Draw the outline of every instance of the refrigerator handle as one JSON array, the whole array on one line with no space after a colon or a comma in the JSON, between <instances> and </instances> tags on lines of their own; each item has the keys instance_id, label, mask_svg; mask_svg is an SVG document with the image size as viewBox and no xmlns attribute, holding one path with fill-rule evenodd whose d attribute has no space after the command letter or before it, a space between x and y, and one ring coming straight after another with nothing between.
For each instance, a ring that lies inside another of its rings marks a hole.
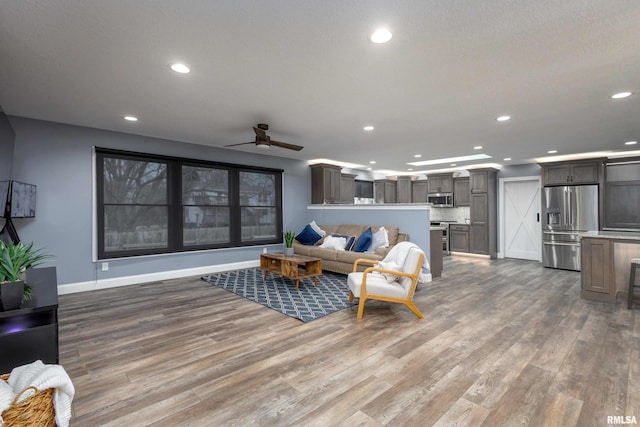
<instances>
[{"instance_id":1,"label":"refrigerator handle","mask_svg":"<svg viewBox=\"0 0 640 427\"><path fill-rule=\"evenodd\" d=\"M572 199L571 195L571 191L570 189L567 193L568 199L568 225L570 229L573 229L573 220L572 203L571 205Z\"/></svg>"},{"instance_id":2,"label":"refrigerator handle","mask_svg":"<svg viewBox=\"0 0 640 427\"><path fill-rule=\"evenodd\" d=\"M567 191L567 207L568 205L567 214L567 225L570 227L568 228L573 228L571 225L571 214L574 212L571 212L571 190Z\"/></svg>"},{"instance_id":3,"label":"refrigerator handle","mask_svg":"<svg viewBox=\"0 0 640 427\"><path fill-rule=\"evenodd\" d=\"M562 190L564 190L563 201L564 206L563 209L563 217L564 215L563 222L563 226L568 229L568 213L569 209L568 202L568 188L566 187Z\"/></svg>"}]
</instances>

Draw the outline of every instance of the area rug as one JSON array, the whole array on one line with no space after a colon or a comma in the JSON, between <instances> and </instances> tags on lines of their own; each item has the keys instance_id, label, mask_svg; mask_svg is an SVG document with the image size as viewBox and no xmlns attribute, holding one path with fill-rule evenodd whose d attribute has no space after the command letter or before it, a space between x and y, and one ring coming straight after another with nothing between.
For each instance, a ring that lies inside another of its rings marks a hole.
<instances>
[{"instance_id":1,"label":"area rug","mask_svg":"<svg viewBox=\"0 0 640 427\"><path fill-rule=\"evenodd\" d=\"M263 272L258 268L245 269L218 273L203 276L202 280L289 316L307 322L352 306L357 304L348 302L348 289L346 276L327 272L318 277L318 287L315 286L312 279L306 279L300 280L298 292L295 287L295 280L282 277L276 274L268 273L267 278L263 281Z\"/></svg>"}]
</instances>

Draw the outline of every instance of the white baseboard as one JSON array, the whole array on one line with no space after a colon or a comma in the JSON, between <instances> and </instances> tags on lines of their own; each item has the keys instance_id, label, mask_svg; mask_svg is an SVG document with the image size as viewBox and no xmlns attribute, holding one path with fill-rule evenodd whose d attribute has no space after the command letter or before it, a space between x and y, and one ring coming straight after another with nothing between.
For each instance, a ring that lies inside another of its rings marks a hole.
<instances>
[{"instance_id":1,"label":"white baseboard","mask_svg":"<svg viewBox=\"0 0 640 427\"><path fill-rule=\"evenodd\" d=\"M259 260L252 260L241 262L199 267L185 269L160 272L106 279L58 285L58 294L62 295L124 286L187 277L209 274L224 271L255 267L259 266Z\"/></svg>"}]
</instances>

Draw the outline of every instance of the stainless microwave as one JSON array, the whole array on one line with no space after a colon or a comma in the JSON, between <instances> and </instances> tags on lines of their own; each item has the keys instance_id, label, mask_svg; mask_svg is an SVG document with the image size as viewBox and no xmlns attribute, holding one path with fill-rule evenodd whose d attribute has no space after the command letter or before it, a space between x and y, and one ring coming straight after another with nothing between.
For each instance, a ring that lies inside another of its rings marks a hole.
<instances>
[{"instance_id":1,"label":"stainless microwave","mask_svg":"<svg viewBox=\"0 0 640 427\"><path fill-rule=\"evenodd\" d=\"M427 195L427 202L431 204L436 207L453 207L453 193L433 193Z\"/></svg>"}]
</instances>

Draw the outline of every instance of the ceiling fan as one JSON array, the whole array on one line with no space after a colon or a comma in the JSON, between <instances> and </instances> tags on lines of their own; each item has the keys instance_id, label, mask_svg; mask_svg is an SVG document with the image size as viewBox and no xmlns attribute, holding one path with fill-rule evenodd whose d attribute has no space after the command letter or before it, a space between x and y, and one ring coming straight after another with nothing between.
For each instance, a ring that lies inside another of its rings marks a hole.
<instances>
[{"instance_id":1,"label":"ceiling fan","mask_svg":"<svg viewBox=\"0 0 640 427\"><path fill-rule=\"evenodd\" d=\"M273 140L266 133L269 129L269 124L258 124L252 128L256 134L255 141L235 144L227 145L224 147L229 147L242 145L253 144L260 148L268 148L272 146L299 151L303 149L303 146L281 142Z\"/></svg>"}]
</instances>

